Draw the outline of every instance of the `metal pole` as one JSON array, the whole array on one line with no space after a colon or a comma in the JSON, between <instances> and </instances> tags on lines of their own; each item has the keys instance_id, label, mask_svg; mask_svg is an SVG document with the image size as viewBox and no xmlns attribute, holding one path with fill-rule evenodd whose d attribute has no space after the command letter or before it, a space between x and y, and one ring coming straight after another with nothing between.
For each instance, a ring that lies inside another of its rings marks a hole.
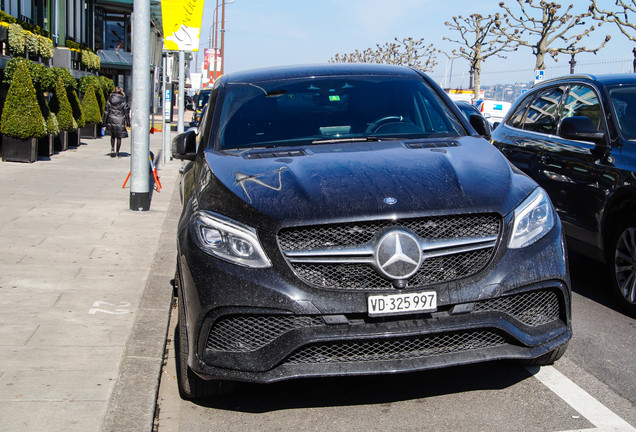
<instances>
[{"instance_id":1,"label":"metal pole","mask_svg":"<svg viewBox=\"0 0 636 432\"><path fill-rule=\"evenodd\" d=\"M179 73L178 88L179 94L178 101L178 116L177 133L184 133L184 113L185 91L185 51L181 50L179 52Z\"/></svg>"},{"instance_id":2,"label":"metal pole","mask_svg":"<svg viewBox=\"0 0 636 432\"><path fill-rule=\"evenodd\" d=\"M150 60L150 0L133 0L133 38L134 42L132 80L133 88L131 130L132 128L130 195L130 210L147 211L150 207L150 185L149 176L150 172L149 153Z\"/></svg>"},{"instance_id":3,"label":"metal pole","mask_svg":"<svg viewBox=\"0 0 636 432\"><path fill-rule=\"evenodd\" d=\"M220 50L221 61L220 74L223 75L224 73L224 62L225 64L224 57L224 44L225 22L225 0L222 0L222 11L221 32L221 52Z\"/></svg>"},{"instance_id":4,"label":"metal pole","mask_svg":"<svg viewBox=\"0 0 636 432\"><path fill-rule=\"evenodd\" d=\"M163 61L162 92L162 107L163 109L161 114L162 118L162 152L163 158L162 158L164 166L167 164L170 148L170 123L166 123L168 115L168 112L166 108L170 105L168 98L166 96L166 91L168 87L167 72L167 54L164 54L162 61Z\"/></svg>"},{"instance_id":5,"label":"metal pole","mask_svg":"<svg viewBox=\"0 0 636 432\"><path fill-rule=\"evenodd\" d=\"M214 25L213 23L214 28L213 49L213 69L212 82L209 84L211 88L213 83L216 79L217 75L217 55L218 23L218 12L219 0L216 0L216 7L214 11Z\"/></svg>"}]
</instances>

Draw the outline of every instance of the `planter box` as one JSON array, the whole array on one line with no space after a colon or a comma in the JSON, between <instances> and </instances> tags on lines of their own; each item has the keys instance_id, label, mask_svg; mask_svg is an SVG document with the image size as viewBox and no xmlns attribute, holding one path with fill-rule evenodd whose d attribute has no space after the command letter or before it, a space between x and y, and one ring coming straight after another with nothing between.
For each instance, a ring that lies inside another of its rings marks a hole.
<instances>
[{"instance_id":1,"label":"planter box","mask_svg":"<svg viewBox=\"0 0 636 432\"><path fill-rule=\"evenodd\" d=\"M97 125L95 124L87 124L86 126L81 128L80 133L80 137L83 138L87 138L96 139L97 137Z\"/></svg>"},{"instance_id":2,"label":"planter box","mask_svg":"<svg viewBox=\"0 0 636 432\"><path fill-rule=\"evenodd\" d=\"M80 143L81 134L79 129L74 130L76 131L72 131L68 132L68 145L71 146L77 147L81 144Z\"/></svg>"},{"instance_id":3,"label":"planter box","mask_svg":"<svg viewBox=\"0 0 636 432\"><path fill-rule=\"evenodd\" d=\"M2 160L7 161L24 162L31 163L37 161L38 142L36 138L24 139L12 138L5 135L2 138Z\"/></svg>"},{"instance_id":4,"label":"planter box","mask_svg":"<svg viewBox=\"0 0 636 432\"><path fill-rule=\"evenodd\" d=\"M54 154L55 142L55 135L48 134L48 135L42 138L38 139L38 156L50 156Z\"/></svg>"},{"instance_id":5,"label":"planter box","mask_svg":"<svg viewBox=\"0 0 636 432\"><path fill-rule=\"evenodd\" d=\"M68 149L68 131L64 130L63 130L55 137L54 144L54 149L57 151L64 151Z\"/></svg>"}]
</instances>

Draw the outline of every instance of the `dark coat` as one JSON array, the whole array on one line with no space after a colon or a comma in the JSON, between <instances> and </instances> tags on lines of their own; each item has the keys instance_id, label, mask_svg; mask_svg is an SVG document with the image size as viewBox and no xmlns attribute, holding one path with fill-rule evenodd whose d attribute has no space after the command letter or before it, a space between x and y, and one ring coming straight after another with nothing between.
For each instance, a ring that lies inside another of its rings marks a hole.
<instances>
[{"instance_id":1,"label":"dark coat","mask_svg":"<svg viewBox=\"0 0 636 432\"><path fill-rule=\"evenodd\" d=\"M106 102L104 113L103 124L105 127L105 133L114 137L123 138L128 137L128 133L126 127L130 125L130 121L129 106L125 97L118 93L111 93Z\"/></svg>"}]
</instances>

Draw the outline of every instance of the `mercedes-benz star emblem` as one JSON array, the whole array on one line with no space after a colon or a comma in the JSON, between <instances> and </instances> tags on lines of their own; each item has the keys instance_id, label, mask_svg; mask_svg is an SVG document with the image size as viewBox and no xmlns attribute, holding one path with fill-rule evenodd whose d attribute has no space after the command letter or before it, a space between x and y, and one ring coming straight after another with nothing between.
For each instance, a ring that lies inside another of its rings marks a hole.
<instances>
[{"instance_id":1,"label":"mercedes-benz star emblem","mask_svg":"<svg viewBox=\"0 0 636 432\"><path fill-rule=\"evenodd\" d=\"M397 199L393 197L388 197L384 198L383 202L388 205L393 205L397 203Z\"/></svg>"},{"instance_id":2,"label":"mercedes-benz star emblem","mask_svg":"<svg viewBox=\"0 0 636 432\"><path fill-rule=\"evenodd\" d=\"M421 261L422 253L419 243L414 235L402 230L395 230L387 233L378 241L375 250L375 259L378 270L385 276L394 280L401 280L409 278L419 269Z\"/></svg>"}]
</instances>

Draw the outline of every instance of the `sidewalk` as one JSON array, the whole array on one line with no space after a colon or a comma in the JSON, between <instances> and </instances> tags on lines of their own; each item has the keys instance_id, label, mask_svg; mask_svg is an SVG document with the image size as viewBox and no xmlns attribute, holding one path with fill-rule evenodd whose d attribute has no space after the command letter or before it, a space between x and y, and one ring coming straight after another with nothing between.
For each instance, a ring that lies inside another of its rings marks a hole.
<instances>
[{"instance_id":1,"label":"sidewalk","mask_svg":"<svg viewBox=\"0 0 636 432\"><path fill-rule=\"evenodd\" d=\"M175 233L180 200L176 190L180 160L157 166L162 189L152 193L150 212L129 211L130 181L123 190L122 185L130 168L130 138L123 139L123 158L109 158L110 136L97 139L82 139L82 145L29 164L0 162L0 321L0 429L10 431L150 431L169 317L175 261ZM160 161L162 134L150 134L150 149Z\"/></svg>"}]
</instances>

